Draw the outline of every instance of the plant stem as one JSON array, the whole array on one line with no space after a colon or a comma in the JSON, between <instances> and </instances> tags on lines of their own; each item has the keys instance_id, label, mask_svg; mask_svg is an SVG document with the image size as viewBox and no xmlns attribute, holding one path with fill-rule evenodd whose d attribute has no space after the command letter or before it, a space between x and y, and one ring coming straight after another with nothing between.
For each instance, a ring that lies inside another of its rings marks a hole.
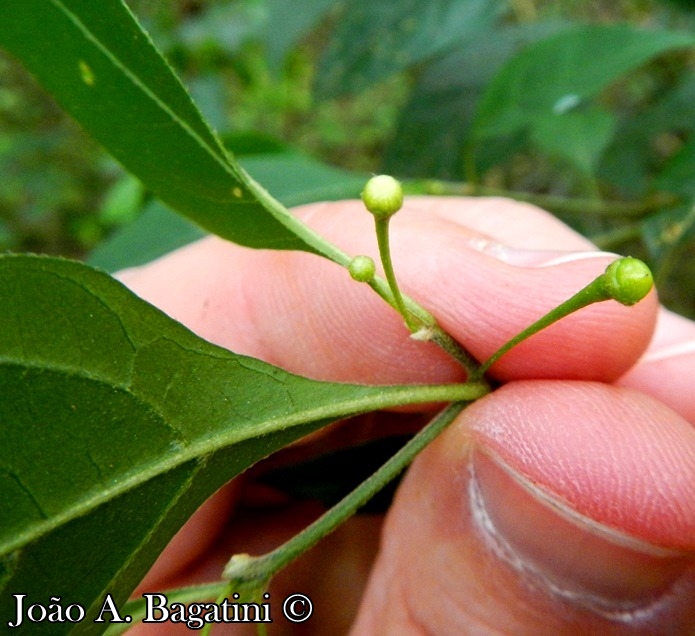
<instances>
[{"instance_id":1,"label":"plant stem","mask_svg":"<svg viewBox=\"0 0 695 636\"><path fill-rule=\"evenodd\" d=\"M642 231L640 221L623 225L612 230L608 230L597 234L592 234L588 237L600 250L616 250L616 248L627 243L640 239Z\"/></svg>"},{"instance_id":2,"label":"plant stem","mask_svg":"<svg viewBox=\"0 0 695 636\"><path fill-rule=\"evenodd\" d=\"M415 180L403 183L406 191L411 194L453 195L460 196L499 196L535 204L541 207L568 214L579 215L590 214L609 217L641 217L655 210L677 204L679 198L665 193L658 193L642 201L627 202L568 197L515 191L481 186L468 182L452 182L436 180Z\"/></svg>"},{"instance_id":3,"label":"plant stem","mask_svg":"<svg viewBox=\"0 0 695 636\"><path fill-rule=\"evenodd\" d=\"M511 349L524 340L568 315L594 303L611 298L603 293L603 284L597 278L587 286L512 338L501 347L481 365L477 372L482 375L498 360Z\"/></svg>"},{"instance_id":4,"label":"plant stem","mask_svg":"<svg viewBox=\"0 0 695 636\"><path fill-rule=\"evenodd\" d=\"M387 283L375 276L368 284L385 300L400 313L411 333L414 337L424 340L432 341L449 354L464 367L469 376L475 373L479 366L478 361L461 345L439 326L434 316L418 303L406 296L402 295L395 276L390 252L389 233L389 219L375 219L375 228L380 256Z\"/></svg>"},{"instance_id":5,"label":"plant stem","mask_svg":"<svg viewBox=\"0 0 695 636\"><path fill-rule=\"evenodd\" d=\"M397 282L390 252L389 229L389 224L390 218L382 219L375 218L375 228L379 252L386 279L389 286L395 302L396 308L403 318L410 331L414 333L420 329L420 325L416 324L413 320L411 314L406 308L404 301Z\"/></svg>"},{"instance_id":6,"label":"plant stem","mask_svg":"<svg viewBox=\"0 0 695 636\"><path fill-rule=\"evenodd\" d=\"M410 315L415 316L422 326L414 332L418 333L422 328L429 332L429 339L445 351L465 369L470 377L477 371L480 364L471 353L439 326L435 317L421 305L404 294L403 300ZM374 277L369 283L370 287L390 305L397 310L396 303L390 288L384 279Z\"/></svg>"},{"instance_id":7,"label":"plant stem","mask_svg":"<svg viewBox=\"0 0 695 636\"><path fill-rule=\"evenodd\" d=\"M244 171L243 176L244 182L267 209L280 221L319 254L348 269L352 257L314 231L293 215L279 202L275 199ZM414 316L433 332L431 340L449 354L463 366L470 376L478 367L478 362L468 351L446 333L438 324L434 316L418 303L406 295L400 294L402 303L407 309L406 315ZM375 276L369 284L384 300L398 311L402 313L397 300L386 281Z\"/></svg>"},{"instance_id":8,"label":"plant stem","mask_svg":"<svg viewBox=\"0 0 695 636\"><path fill-rule=\"evenodd\" d=\"M250 557L246 555L237 555L230 560L223 575L231 584L252 585L268 581L279 571L334 530L402 471L422 449L426 447L438 434L446 428L465 407L469 402L457 402L448 406L408 442L374 473L332 508L298 534L282 545L267 554L257 557Z\"/></svg>"},{"instance_id":9,"label":"plant stem","mask_svg":"<svg viewBox=\"0 0 695 636\"><path fill-rule=\"evenodd\" d=\"M420 323L414 333L418 333L423 329L428 330L430 340L436 344L460 363L470 376L478 369L479 363L464 347L450 336L437 322L435 317L421 305L406 295L402 295L403 301L409 314L417 319ZM382 299L398 311L398 308L390 287L385 280L375 276L368 284Z\"/></svg>"}]
</instances>

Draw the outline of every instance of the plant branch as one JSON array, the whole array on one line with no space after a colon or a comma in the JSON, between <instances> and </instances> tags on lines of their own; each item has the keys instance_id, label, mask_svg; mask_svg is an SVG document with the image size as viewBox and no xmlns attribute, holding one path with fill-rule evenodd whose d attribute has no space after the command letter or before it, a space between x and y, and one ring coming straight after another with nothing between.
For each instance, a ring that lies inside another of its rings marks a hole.
<instances>
[{"instance_id":1,"label":"plant branch","mask_svg":"<svg viewBox=\"0 0 695 636\"><path fill-rule=\"evenodd\" d=\"M446 428L465 407L469 402L458 402L448 406L398 451L374 473L332 508L298 534L274 550L262 556L236 555L227 564L223 576L230 581L230 586L253 587L264 585L279 571L317 543L321 539L333 531L403 470L421 450L425 448L438 434Z\"/></svg>"},{"instance_id":2,"label":"plant branch","mask_svg":"<svg viewBox=\"0 0 695 636\"><path fill-rule=\"evenodd\" d=\"M416 332L421 328L413 320L410 313L406 308L395 274L390 253L389 228L389 224L390 218L384 219L375 219L375 228L379 252L386 279L389 286L397 309L402 316L407 326L412 333Z\"/></svg>"},{"instance_id":3,"label":"plant branch","mask_svg":"<svg viewBox=\"0 0 695 636\"><path fill-rule=\"evenodd\" d=\"M676 196L666 193L657 193L641 201L608 201L524 192L480 186L473 183L436 180L414 180L404 182L405 190L410 194L418 194L464 196L498 196L531 203L543 208L574 215L584 215L588 214L607 217L642 217L658 209L675 205L680 200Z\"/></svg>"},{"instance_id":4,"label":"plant branch","mask_svg":"<svg viewBox=\"0 0 695 636\"><path fill-rule=\"evenodd\" d=\"M426 333L428 337L424 338L433 342L459 362L471 377L479 367L479 362L458 342L449 335L437 322L434 316L421 305L406 295L402 295L407 312L420 323L413 335L419 339L418 333ZM395 299L387 282L379 277L375 277L367 284L384 300L395 309L398 310Z\"/></svg>"},{"instance_id":5,"label":"plant branch","mask_svg":"<svg viewBox=\"0 0 695 636\"><path fill-rule=\"evenodd\" d=\"M563 318L591 304L612 299L626 305L633 305L646 296L653 286L653 278L649 269L643 262L631 257L624 257L612 262L603 273L578 292L523 330L503 345L485 361L471 378L473 380L477 379L487 372L492 365L515 346L538 332Z\"/></svg>"},{"instance_id":6,"label":"plant branch","mask_svg":"<svg viewBox=\"0 0 695 636\"><path fill-rule=\"evenodd\" d=\"M309 245L319 254L348 269L352 260L351 256L313 230L292 214L278 201L246 173L244 175L246 184L263 205L278 219ZM466 370L469 375L473 374L479 365L477 360L459 343L450 336L439 326L434 316L421 305L406 295L401 294L401 301L406 310L406 315L412 315L425 327L430 330L431 335L429 339L458 361ZM398 311L400 311L399 304L385 280L376 276L368 283L381 298Z\"/></svg>"}]
</instances>

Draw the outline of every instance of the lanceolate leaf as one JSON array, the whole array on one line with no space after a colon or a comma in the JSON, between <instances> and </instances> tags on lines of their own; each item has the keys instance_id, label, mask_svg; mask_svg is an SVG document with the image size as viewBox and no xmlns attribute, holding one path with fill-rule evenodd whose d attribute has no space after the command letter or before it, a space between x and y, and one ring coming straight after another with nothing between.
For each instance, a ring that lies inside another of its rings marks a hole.
<instances>
[{"instance_id":1,"label":"lanceolate leaf","mask_svg":"<svg viewBox=\"0 0 695 636\"><path fill-rule=\"evenodd\" d=\"M695 237L695 184L693 176L695 172L695 139L691 139L668 161L654 183L656 191L673 192L683 197L683 204L650 215L641 224L642 236L650 255L654 260L654 271L659 282L664 282L678 262L674 257L678 250L683 250ZM678 270L677 274L687 280L687 274ZM688 265L681 265L680 270L685 270Z\"/></svg>"},{"instance_id":2,"label":"lanceolate leaf","mask_svg":"<svg viewBox=\"0 0 695 636\"><path fill-rule=\"evenodd\" d=\"M523 50L505 65L489 85L478 108L473 133L477 139L500 135L510 135L534 125L540 119L571 110L594 97L623 74L643 64L655 56L670 50L695 45L695 38L690 34L674 32L642 30L623 25L587 26L576 27L536 43Z\"/></svg>"},{"instance_id":3,"label":"lanceolate leaf","mask_svg":"<svg viewBox=\"0 0 695 636\"><path fill-rule=\"evenodd\" d=\"M266 364L210 345L139 299L110 277L77 263L41 257L9 256L0 258L0 306L4 315L0 336L0 617L0 633L9 631L6 621L13 616L14 594L25 593L29 602L49 603L49 596L60 596L64 604L79 603L90 611L82 623L31 625L30 633L97 633L108 624L92 622L108 592L121 604L180 525L216 488L264 456L336 418L399 403L454 399L453 387L370 387L321 383L298 377Z\"/></svg>"},{"instance_id":4,"label":"lanceolate leaf","mask_svg":"<svg viewBox=\"0 0 695 636\"><path fill-rule=\"evenodd\" d=\"M423 67L418 75L417 82L409 102L403 110L395 136L387 149L383 168L386 173L414 177L433 177L452 180L459 180L463 173L463 146L470 131L477 103L484 89L505 61L523 46L567 27L561 22L538 22L479 30L475 36ZM496 156L491 144L485 144L486 157L478 153L478 163L488 161L493 164L503 161L504 157Z\"/></svg>"},{"instance_id":5,"label":"lanceolate leaf","mask_svg":"<svg viewBox=\"0 0 695 636\"><path fill-rule=\"evenodd\" d=\"M537 121L531 132L532 141L544 152L568 163L586 175L593 175L600 157L610 141L615 131L616 121L612 114L597 106L592 105L586 108L576 109L552 114Z\"/></svg>"},{"instance_id":6,"label":"lanceolate leaf","mask_svg":"<svg viewBox=\"0 0 695 636\"><path fill-rule=\"evenodd\" d=\"M163 201L209 231L246 246L282 249L301 249L335 256L327 245L300 224L251 179L226 151L204 121L181 84L123 2L118 0L4 0L2 8L0 43L21 61L83 127Z\"/></svg>"}]
</instances>

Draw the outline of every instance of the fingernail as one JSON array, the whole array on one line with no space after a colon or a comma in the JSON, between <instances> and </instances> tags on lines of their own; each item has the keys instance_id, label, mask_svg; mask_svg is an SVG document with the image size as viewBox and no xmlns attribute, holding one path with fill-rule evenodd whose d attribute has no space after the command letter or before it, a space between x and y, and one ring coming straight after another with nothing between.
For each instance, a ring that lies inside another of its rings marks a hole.
<instances>
[{"instance_id":1,"label":"fingernail","mask_svg":"<svg viewBox=\"0 0 695 636\"><path fill-rule=\"evenodd\" d=\"M511 468L496 455L477 448L473 453L471 486L474 517L486 543L503 559L522 574L531 577L551 592L603 615L624 617L626 613L644 612L659 602L691 563L692 556L679 551L663 548L626 535L582 515Z\"/></svg>"},{"instance_id":2,"label":"fingernail","mask_svg":"<svg viewBox=\"0 0 695 636\"><path fill-rule=\"evenodd\" d=\"M616 254L600 251L531 250L516 248L482 237L471 237L468 242L471 248L511 265L521 267L545 267L583 260L601 258L616 258Z\"/></svg>"},{"instance_id":3,"label":"fingernail","mask_svg":"<svg viewBox=\"0 0 695 636\"><path fill-rule=\"evenodd\" d=\"M671 345L653 349L649 351L642 357L641 362L643 363L654 362L662 360L671 359L687 355L691 355L695 353L695 340L690 340Z\"/></svg>"}]
</instances>

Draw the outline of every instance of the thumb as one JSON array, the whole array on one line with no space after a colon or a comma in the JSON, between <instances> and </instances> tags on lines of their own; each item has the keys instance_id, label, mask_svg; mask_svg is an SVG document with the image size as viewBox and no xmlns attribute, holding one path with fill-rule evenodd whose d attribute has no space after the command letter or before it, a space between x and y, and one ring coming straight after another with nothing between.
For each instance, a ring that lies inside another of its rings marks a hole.
<instances>
[{"instance_id":1,"label":"thumb","mask_svg":"<svg viewBox=\"0 0 695 636\"><path fill-rule=\"evenodd\" d=\"M402 485L385 524L382 545L353 633L418 633L591 634L694 633L695 612L695 428L654 400L632 390L587 382L527 381L511 383L473 405L416 460Z\"/></svg>"}]
</instances>

